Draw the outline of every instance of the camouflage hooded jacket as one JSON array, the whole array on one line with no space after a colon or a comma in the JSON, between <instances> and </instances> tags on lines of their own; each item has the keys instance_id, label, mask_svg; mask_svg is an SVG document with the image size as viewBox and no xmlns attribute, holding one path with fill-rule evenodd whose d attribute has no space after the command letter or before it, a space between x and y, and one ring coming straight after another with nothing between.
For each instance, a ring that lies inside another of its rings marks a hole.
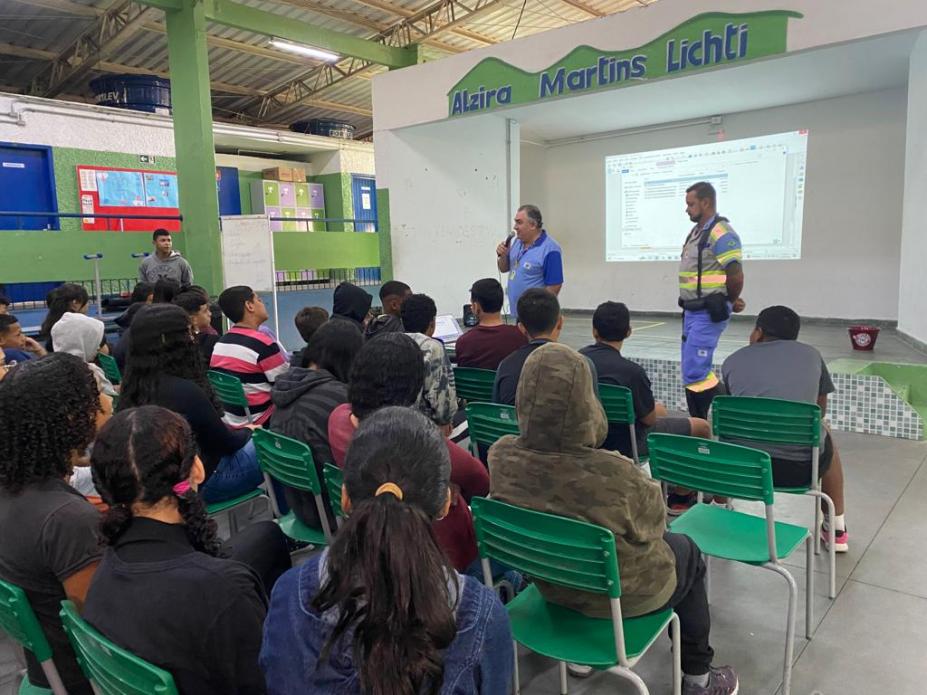
<instances>
[{"instance_id":1,"label":"camouflage hooded jacket","mask_svg":"<svg viewBox=\"0 0 927 695\"><path fill-rule=\"evenodd\" d=\"M491 497L530 509L571 517L609 528L615 534L622 591L622 612L628 618L657 610L667 603L676 587L675 559L663 536L665 529L665 507L659 485L645 476L631 461L620 454L595 448L604 441L607 431L606 416L594 390L594 381L586 359L573 349L553 342L539 347L527 359L520 377L516 399L520 436L504 436L490 448ZM607 597L538 582L539 589L548 600L596 617L610 617Z\"/></svg>"}]
</instances>

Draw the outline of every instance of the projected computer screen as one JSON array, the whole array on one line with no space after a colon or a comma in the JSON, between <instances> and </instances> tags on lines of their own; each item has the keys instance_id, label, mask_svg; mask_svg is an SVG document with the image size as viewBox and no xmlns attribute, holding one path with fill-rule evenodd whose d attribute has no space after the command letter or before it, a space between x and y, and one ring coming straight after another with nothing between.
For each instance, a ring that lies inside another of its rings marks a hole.
<instances>
[{"instance_id":1,"label":"projected computer screen","mask_svg":"<svg viewBox=\"0 0 927 695\"><path fill-rule=\"evenodd\" d=\"M678 148L605 157L606 199L606 261L657 261L678 259L686 236L693 226L685 212L685 190L696 181L709 181L717 190L719 214L727 217L741 238L745 259L800 259L808 130Z\"/></svg>"}]
</instances>

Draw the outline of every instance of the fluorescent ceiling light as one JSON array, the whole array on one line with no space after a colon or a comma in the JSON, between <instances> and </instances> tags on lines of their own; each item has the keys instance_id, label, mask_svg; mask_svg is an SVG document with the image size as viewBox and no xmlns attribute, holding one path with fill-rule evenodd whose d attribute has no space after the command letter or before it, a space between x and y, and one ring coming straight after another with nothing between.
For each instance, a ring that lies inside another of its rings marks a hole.
<instances>
[{"instance_id":1,"label":"fluorescent ceiling light","mask_svg":"<svg viewBox=\"0 0 927 695\"><path fill-rule=\"evenodd\" d=\"M296 43L276 38L271 38L270 45L277 49L295 53L320 60L326 62L334 62L341 57L334 53L310 46Z\"/></svg>"}]
</instances>

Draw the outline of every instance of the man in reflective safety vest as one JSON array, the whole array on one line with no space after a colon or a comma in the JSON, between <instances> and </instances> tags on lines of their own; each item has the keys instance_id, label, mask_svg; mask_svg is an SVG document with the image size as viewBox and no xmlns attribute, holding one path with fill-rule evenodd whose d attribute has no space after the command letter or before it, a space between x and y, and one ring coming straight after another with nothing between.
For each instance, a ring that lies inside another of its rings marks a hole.
<instances>
[{"instance_id":1,"label":"man in reflective safety vest","mask_svg":"<svg viewBox=\"0 0 927 695\"><path fill-rule=\"evenodd\" d=\"M686 190L686 212L695 224L684 244L679 271L679 306L684 310L681 355L682 380L685 387L688 410L692 417L707 418L710 405L720 380L712 369L713 356L721 335L728 323L730 314L742 311L746 303L740 298L744 282L741 242L727 219L718 215L716 209L716 191L709 182L697 182Z\"/></svg>"}]
</instances>

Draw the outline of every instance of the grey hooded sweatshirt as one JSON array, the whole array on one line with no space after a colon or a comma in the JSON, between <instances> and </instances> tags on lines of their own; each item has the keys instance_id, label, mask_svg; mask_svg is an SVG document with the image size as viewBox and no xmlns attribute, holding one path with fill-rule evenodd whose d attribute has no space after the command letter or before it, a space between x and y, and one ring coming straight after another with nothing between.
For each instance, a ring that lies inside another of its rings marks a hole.
<instances>
[{"instance_id":1,"label":"grey hooded sweatshirt","mask_svg":"<svg viewBox=\"0 0 927 695\"><path fill-rule=\"evenodd\" d=\"M105 376L101 368L94 362L101 346L105 330L103 322L83 314L72 312L66 312L53 326L51 330L51 338L53 346L55 352L64 352L78 357L86 362L93 373L101 392L111 396L115 395L116 391L112 384Z\"/></svg>"},{"instance_id":2,"label":"grey hooded sweatshirt","mask_svg":"<svg viewBox=\"0 0 927 695\"><path fill-rule=\"evenodd\" d=\"M143 259L138 270L138 282L156 283L160 279L168 279L176 281L182 287L193 284L193 274L191 266L175 249L166 259L160 259L157 254L153 254Z\"/></svg>"}]
</instances>

